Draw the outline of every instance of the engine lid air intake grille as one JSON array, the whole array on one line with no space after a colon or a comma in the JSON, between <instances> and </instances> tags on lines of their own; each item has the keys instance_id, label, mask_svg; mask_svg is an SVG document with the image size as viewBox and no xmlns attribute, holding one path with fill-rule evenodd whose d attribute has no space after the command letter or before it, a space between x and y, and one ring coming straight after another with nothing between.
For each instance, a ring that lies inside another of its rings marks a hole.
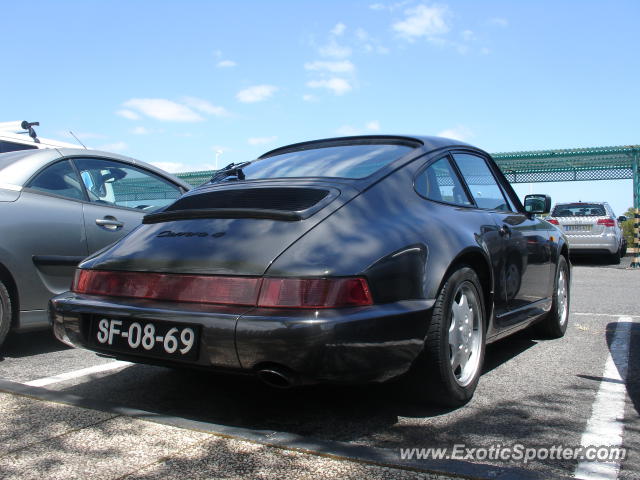
<instances>
[{"instance_id":1,"label":"engine lid air intake grille","mask_svg":"<svg viewBox=\"0 0 640 480\"><path fill-rule=\"evenodd\" d=\"M257 209L296 212L306 210L321 201L329 194L329 190L310 188L279 187L275 188L261 188L235 189L205 192L198 194L185 196L168 207L165 211L205 209Z\"/></svg>"}]
</instances>

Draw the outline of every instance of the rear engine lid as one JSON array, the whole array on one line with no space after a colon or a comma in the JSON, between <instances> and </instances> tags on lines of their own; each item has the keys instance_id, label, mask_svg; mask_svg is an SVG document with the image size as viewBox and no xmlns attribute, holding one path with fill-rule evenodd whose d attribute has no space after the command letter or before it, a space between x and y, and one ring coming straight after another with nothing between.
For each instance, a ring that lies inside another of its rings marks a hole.
<instances>
[{"instance_id":1,"label":"rear engine lid","mask_svg":"<svg viewBox=\"0 0 640 480\"><path fill-rule=\"evenodd\" d=\"M216 185L195 190L184 196L163 212L147 215L143 224L119 242L84 261L79 267L91 269L192 274L262 276L276 258L293 243L358 194L359 190L346 184L320 182L286 183L270 181L259 185Z\"/></svg>"}]
</instances>

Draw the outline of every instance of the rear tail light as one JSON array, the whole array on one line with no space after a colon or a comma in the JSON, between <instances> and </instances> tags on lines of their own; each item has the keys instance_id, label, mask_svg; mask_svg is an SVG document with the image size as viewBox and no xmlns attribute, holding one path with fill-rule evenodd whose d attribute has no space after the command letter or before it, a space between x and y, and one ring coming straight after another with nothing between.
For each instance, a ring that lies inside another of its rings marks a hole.
<instances>
[{"instance_id":1,"label":"rear tail light","mask_svg":"<svg viewBox=\"0 0 640 480\"><path fill-rule=\"evenodd\" d=\"M361 278L303 279L278 278L264 278L258 304L261 307L317 308L328 308L372 305L372 299L366 280Z\"/></svg>"},{"instance_id":2,"label":"rear tail light","mask_svg":"<svg viewBox=\"0 0 640 480\"><path fill-rule=\"evenodd\" d=\"M287 278L234 277L214 276L105 271L77 269L71 291L86 294L151 299L168 301L281 308L330 308L372 305L373 301L366 279L360 277L309 279Z\"/></svg>"},{"instance_id":3,"label":"rear tail light","mask_svg":"<svg viewBox=\"0 0 640 480\"><path fill-rule=\"evenodd\" d=\"M548 219L547 222L548 222L555 225L559 225L559 224L558 220L554 219Z\"/></svg>"},{"instance_id":4,"label":"rear tail light","mask_svg":"<svg viewBox=\"0 0 640 480\"><path fill-rule=\"evenodd\" d=\"M218 277L199 275L178 275L158 273L134 272L113 272L97 270L83 270L79 269L76 273L72 290L78 293L86 293L90 295L105 295L111 297L122 297L145 298L178 302L217 303L233 305L255 305L255 300L260 290L260 279L247 277Z\"/></svg>"},{"instance_id":5,"label":"rear tail light","mask_svg":"<svg viewBox=\"0 0 640 480\"><path fill-rule=\"evenodd\" d=\"M603 225L606 227L614 227L616 223L615 219L607 218L605 219L601 219L597 220L597 224L599 225Z\"/></svg>"}]
</instances>

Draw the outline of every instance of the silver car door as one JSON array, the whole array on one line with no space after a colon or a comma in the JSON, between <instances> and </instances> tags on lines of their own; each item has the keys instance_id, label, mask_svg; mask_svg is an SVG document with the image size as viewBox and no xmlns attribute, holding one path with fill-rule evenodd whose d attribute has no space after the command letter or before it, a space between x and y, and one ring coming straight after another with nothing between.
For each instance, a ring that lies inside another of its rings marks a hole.
<instances>
[{"instance_id":1,"label":"silver car door","mask_svg":"<svg viewBox=\"0 0 640 480\"><path fill-rule=\"evenodd\" d=\"M171 203L183 193L178 186L154 173L126 163L104 158L75 158L74 162L79 172L90 201L84 205L84 219L89 251L94 252L118 240L140 224L144 215L157 210Z\"/></svg>"},{"instance_id":2,"label":"silver car door","mask_svg":"<svg viewBox=\"0 0 640 480\"><path fill-rule=\"evenodd\" d=\"M45 311L49 297L69 290L76 264L88 254L87 244L84 232L82 206L85 197L79 179L69 160L62 160L43 169L26 185L17 201L13 203L7 211L10 228L3 229L3 240L5 247L13 253L18 270L14 274L19 282L21 311ZM28 313L20 317L29 318Z\"/></svg>"}]
</instances>

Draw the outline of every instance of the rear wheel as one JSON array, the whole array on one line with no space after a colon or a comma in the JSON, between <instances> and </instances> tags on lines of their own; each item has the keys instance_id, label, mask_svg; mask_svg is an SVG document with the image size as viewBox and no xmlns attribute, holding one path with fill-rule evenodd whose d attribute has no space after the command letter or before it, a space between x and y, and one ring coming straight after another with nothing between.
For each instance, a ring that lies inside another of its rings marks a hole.
<instances>
[{"instance_id":1,"label":"rear wheel","mask_svg":"<svg viewBox=\"0 0 640 480\"><path fill-rule=\"evenodd\" d=\"M3 343L9 331L11 324L12 313L12 309L11 300L8 292L4 284L0 280L0 346Z\"/></svg>"},{"instance_id":2,"label":"rear wheel","mask_svg":"<svg viewBox=\"0 0 640 480\"><path fill-rule=\"evenodd\" d=\"M556 272L552 305L550 312L545 317L539 325L539 331L549 338L558 338L563 337L567 329L570 303L569 278L569 270L565 257L561 255L558 261Z\"/></svg>"},{"instance_id":3,"label":"rear wheel","mask_svg":"<svg viewBox=\"0 0 640 480\"><path fill-rule=\"evenodd\" d=\"M437 298L423 351L416 361L407 377L410 389L421 399L444 406L453 407L461 406L470 400L475 392L482 369L485 347L485 317L482 290L478 277L472 268L463 266L452 273L446 281Z\"/></svg>"}]
</instances>

